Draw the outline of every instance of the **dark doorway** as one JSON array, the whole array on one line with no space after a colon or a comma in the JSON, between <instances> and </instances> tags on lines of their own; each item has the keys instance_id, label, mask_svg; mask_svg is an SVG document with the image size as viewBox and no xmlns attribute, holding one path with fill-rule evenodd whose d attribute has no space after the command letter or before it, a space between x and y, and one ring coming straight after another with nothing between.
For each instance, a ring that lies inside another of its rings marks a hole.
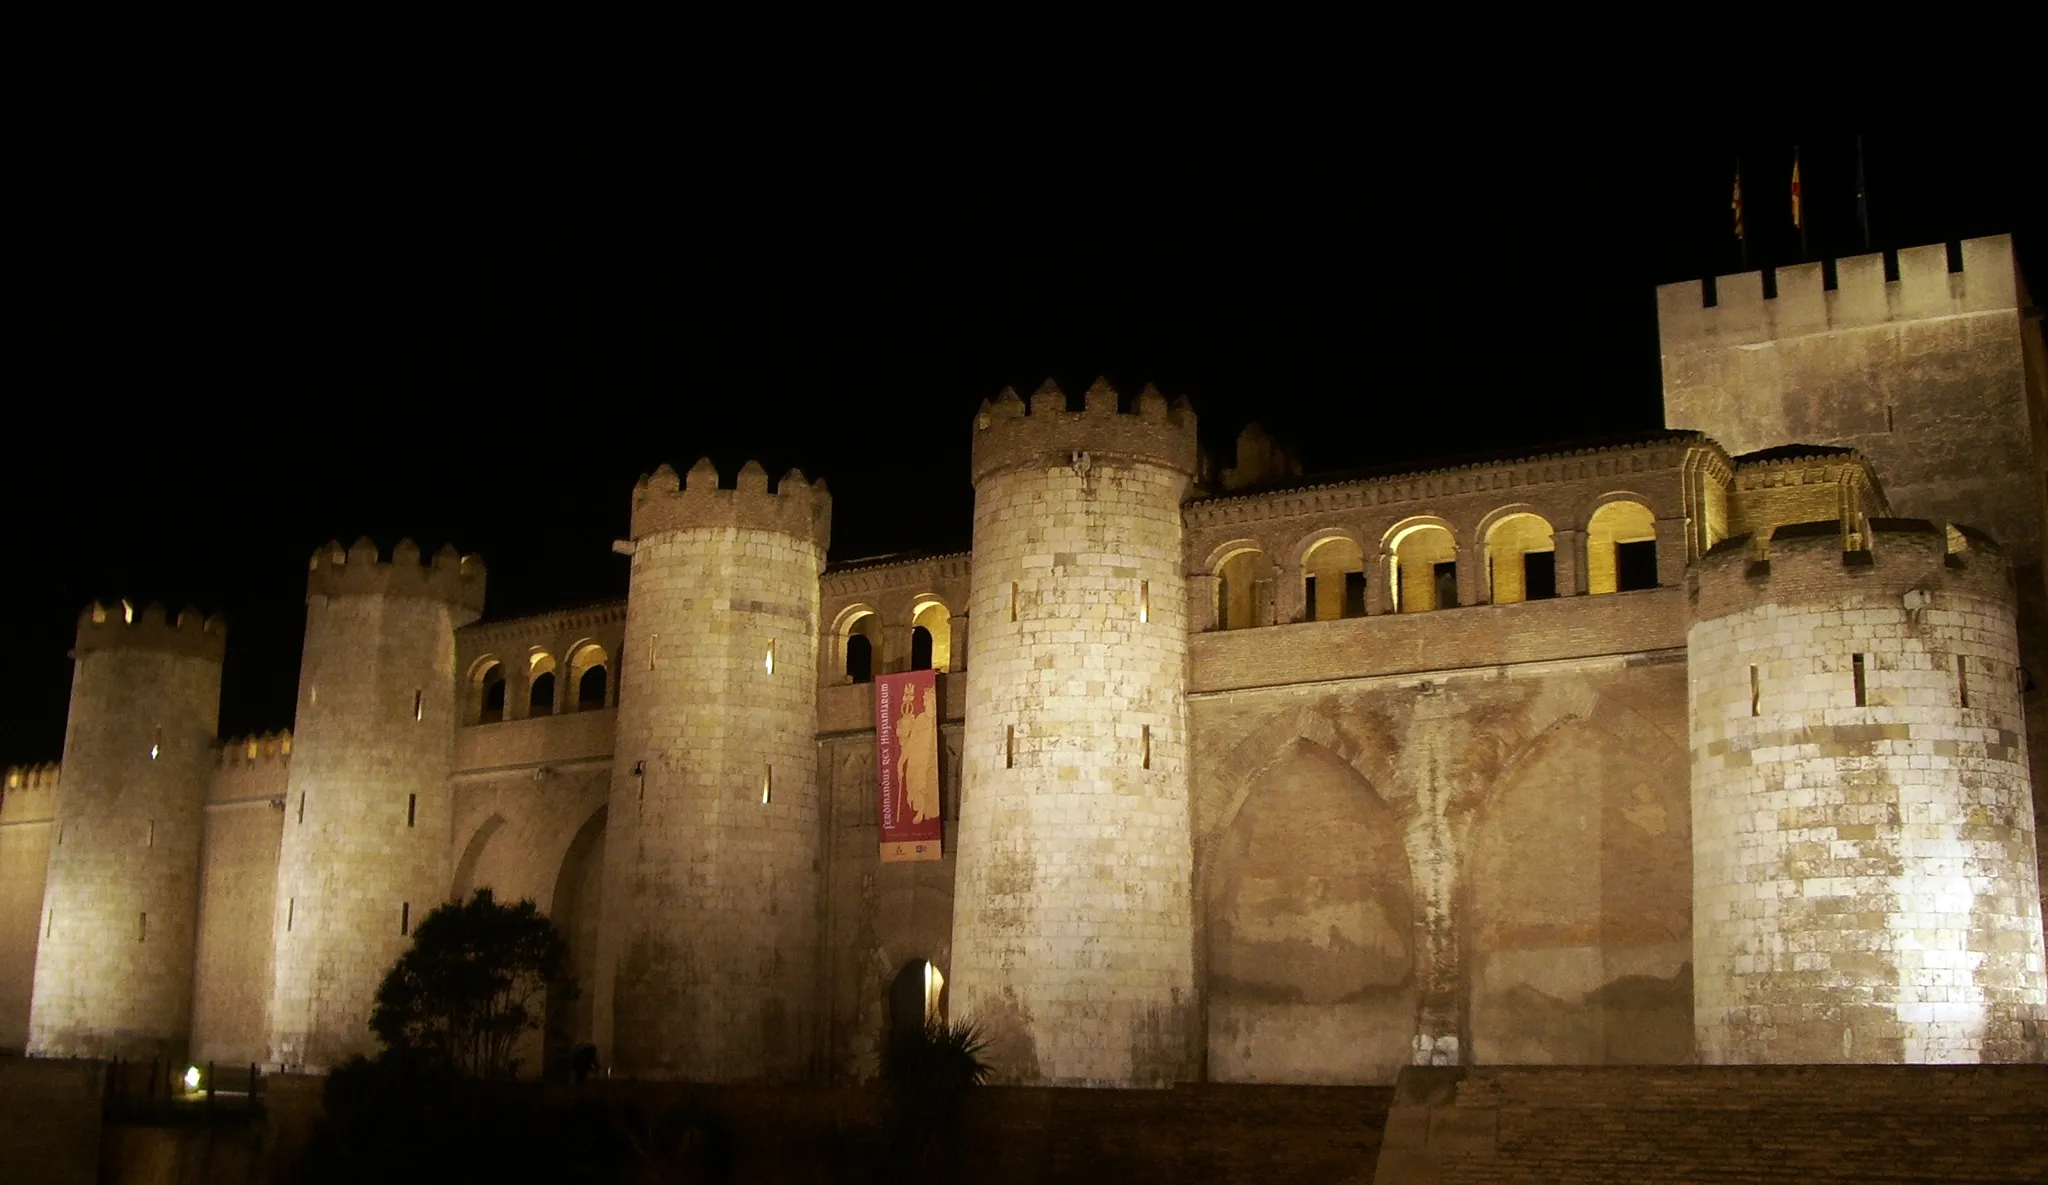
<instances>
[{"instance_id":1,"label":"dark doorway","mask_svg":"<svg viewBox=\"0 0 2048 1185\"><path fill-rule=\"evenodd\" d=\"M583 673L578 685L578 710L598 709L604 707L606 688L606 672L603 666L594 666Z\"/></svg>"},{"instance_id":2,"label":"dark doorway","mask_svg":"<svg viewBox=\"0 0 2048 1185\"><path fill-rule=\"evenodd\" d=\"M1557 594L1555 552L1530 552L1523 555L1524 599L1529 600L1554 598Z\"/></svg>"},{"instance_id":3,"label":"dark doorway","mask_svg":"<svg viewBox=\"0 0 2048 1185\"><path fill-rule=\"evenodd\" d=\"M505 715L506 697L506 682L501 665L494 664L483 674L480 706L478 722L488 724L502 721Z\"/></svg>"},{"instance_id":4,"label":"dark doorway","mask_svg":"<svg viewBox=\"0 0 2048 1185\"><path fill-rule=\"evenodd\" d=\"M1344 573L1344 592L1342 616L1348 618L1366 616L1366 594L1367 590L1366 575L1363 571Z\"/></svg>"},{"instance_id":5,"label":"dark doorway","mask_svg":"<svg viewBox=\"0 0 2048 1185\"><path fill-rule=\"evenodd\" d=\"M888 1013L891 1033L920 1030L928 1021L942 1016L944 976L927 960L915 960L904 965L891 982L888 1000Z\"/></svg>"},{"instance_id":6,"label":"dark doorway","mask_svg":"<svg viewBox=\"0 0 2048 1185\"><path fill-rule=\"evenodd\" d=\"M854 683L872 682L873 666L872 642L863 634L854 634L848 637L846 644L846 670L850 681Z\"/></svg>"},{"instance_id":7,"label":"dark doorway","mask_svg":"<svg viewBox=\"0 0 2048 1185\"><path fill-rule=\"evenodd\" d=\"M551 715L554 707L555 677L551 671L536 677L532 680L529 701L529 715L536 717Z\"/></svg>"},{"instance_id":8,"label":"dark doorway","mask_svg":"<svg viewBox=\"0 0 2048 1185\"><path fill-rule=\"evenodd\" d=\"M933 668L933 639L929 630L922 626L913 626L911 633L911 670L928 670Z\"/></svg>"},{"instance_id":9,"label":"dark doorway","mask_svg":"<svg viewBox=\"0 0 2048 1185\"><path fill-rule=\"evenodd\" d=\"M1435 598L1435 607L1440 609L1458 607L1459 603L1455 560L1435 564L1433 569Z\"/></svg>"}]
</instances>

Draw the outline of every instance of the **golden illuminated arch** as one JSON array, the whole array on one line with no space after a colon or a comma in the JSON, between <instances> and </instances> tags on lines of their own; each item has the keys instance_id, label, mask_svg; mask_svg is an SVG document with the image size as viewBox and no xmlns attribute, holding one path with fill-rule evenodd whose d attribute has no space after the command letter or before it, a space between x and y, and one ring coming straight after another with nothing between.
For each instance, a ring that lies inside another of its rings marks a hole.
<instances>
[{"instance_id":1,"label":"golden illuminated arch","mask_svg":"<svg viewBox=\"0 0 2048 1185\"><path fill-rule=\"evenodd\" d=\"M1485 529L1486 576L1491 603L1505 604L1557 595L1554 538L1551 524L1540 515L1528 510L1512 510L1495 518Z\"/></svg>"},{"instance_id":2,"label":"golden illuminated arch","mask_svg":"<svg viewBox=\"0 0 2048 1185\"><path fill-rule=\"evenodd\" d=\"M1650 544L1653 555L1656 536L1655 516L1648 506L1631 498L1615 498L1600 505L1589 518L1586 532L1587 560L1587 587L1590 594L1612 593L1623 589L1622 554L1627 545Z\"/></svg>"},{"instance_id":3,"label":"golden illuminated arch","mask_svg":"<svg viewBox=\"0 0 2048 1185\"><path fill-rule=\"evenodd\" d=\"M569 652L567 696L572 710L585 710L602 707L608 702L610 658L602 645L594 641L587 640L572 647Z\"/></svg>"},{"instance_id":4,"label":"golden illuminated arch","mask_svg":"<svg viewBox=\"0 0 2048 1185\"><path fill-rule=\"evenodd\" d=\"M1325 534L1308 545L1300 561L1303 590L1303 619L1316 621L1364 615L1365 609L1367 563L1363 546L1354 536L1340 532Z\"/></svg>"},{"instance_id":5,"label":"golden illuminated arch","mask_svg":"<svg viewBox=\"0 0 2048 1185\"><path fill-rule=\"evenodd\" d=\"M1394 597L1394 610L1401 613L1421 612L1458 605L1455 569L1458 547L1455 534L1446 520L1432 516L1419 516L1396 525L1387 532L1384 545L1388 560L1387 578Z\"/></svg>"},{"instance_id":6,"label":"golden illuminated arch","mask_svg":"<svg viewBox=\"0 0 2048 1185\"><path fill-rule=\"evenodd\" d=\"M946 605L934 597L924 597L915 602L912 610L913 650L917 644L915 630L922 628L930 637L932 670L945 671L949 669L951 639L950 634L951 613Z\"/></svg>"},{"instance_id":7,"label":"golden illuminated arch","mask_svg":"<svg viewBox=\"0 0 2048 1185\"><path fill-rule=\"evenodd\" d=\"M1226 554L1216 563L1217 589L1216 622L1218 629L1234 629L1266 624L1273 567L1265 553L1254 546L1241 545Z\"/></svg>"}]
</instances>

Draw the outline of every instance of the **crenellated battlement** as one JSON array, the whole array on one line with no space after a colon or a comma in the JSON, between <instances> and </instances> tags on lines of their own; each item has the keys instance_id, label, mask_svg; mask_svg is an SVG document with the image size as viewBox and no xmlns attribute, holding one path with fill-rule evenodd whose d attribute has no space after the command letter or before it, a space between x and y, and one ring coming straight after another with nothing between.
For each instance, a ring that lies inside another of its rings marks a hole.
<instances>
[{"instance_id":1,"label":"crenellated battlement","mask_svg":"<svg viewBox=\"0 0 2048 1185\"><path fill-rule=\"evenodd\" d=\"M1772 269L1776 296L1766 298L1763 270L1716 277L1711 286L1713 304L1708 303L1709 285L1699 279L1660 286L1656 295L1664 353L1763 342L1823 332L2019 307L2017 271L2010 235L1969 239L1960 243L1961 270L1951 272L1948 245L1936 243L1897 251L1897 280L1886 280L1886 258L1881 252L1832 260L1837 286L1825 288L1826 265L1817 261Z\"/></svg>"},{"instance_id":2,"label":"crenellated battlement","mask_svg":"<svg viewBox=\"0 0 2048 1185\"><path fill-rule=\"evenodd\" d=\"M55 761L33 765L9 767L4 774L4 787L7 792L50 792L55 790L59 780L61 768Z\"/></svg>"},{"instance_id":3,"label":"crenellated battlement","mask_svg":"<svg viewBox=\"0 0 2048 1185\"><path fill-rule=\"evenodd\" d=\"M479 614L484 604L486 569L480 556L460 553L453 545L444 545L427 564L422 564L420 548L409 538L399 540L386 561L374 541L365 536L346 549L336 540L316 550L310 560L308 590L311 596L385 596L444 601Z\"/></svg>"},{"instance_id":4,"label":"crenellated battlement","mask_svg":"<svg viewBox=\"0 0 2048 1185\"><path fill-rule=\"evenodd\" d=\"M724 487L718 467L707 457L700 460L681 478L665 463L635 484L630 534L636 540L653 533L708 527L736 527L774 531L815 543L821 553L829 547L832 497L824 478L811 483L800 470L791 469L770 489L767 472L758 461L750 460L739 470L732 488Z\"/></svg>"},{"instance_id":5,"label":"crenellated battlement","mask_svg":"<svg viewBox=\"0 0 2048 1185\"><path fill-rule=\"evenodd\" d=\"M219 764L223 769L271 764L288 764L294 739L290 730L280 730L272 733L264 733L222 740L218 752Z\"/></svg>"},{"instance_id":6,"label":"crenellated battlement","mask_svg":"<svg viewBox=\"0 0 2048 1185\"><path fill-rule=\"evenodd\" d=\"M2014 596L2007 557L1995 540L1973 528L1918 519L1872 518L1865 520L1862 548L1850 548L1851 534L1840 519L1805 522L1778 527L1764 543L1749 533L1721 541L1699 560L1692 575L1693 620L1709 620L1765 604L1805 604L1850 599L1897 601L1911 609L1929 604L1942 593L1953 593L2010 604Z\"/></svg>"},{"instance_id":7,"label":"crenellated battlement","mask_svg":"<svg viewBox=\"0 0 2048 1185\"><path fill-rule=\"evenodd\" d=\"M191 606L173 616L161 605L153 603L138 611L126 600L104 605L93 601L79 615L73 658L99 650L134 648L167 651L220 662L224 654L226 625L221 616L206 616Z\"/></svg>"},{"instance_id":8,"label":"crenellated battlement","mask_svg":"<svg viewBox=\"0 0 2048 1185\"><path fill-rule=\"evenodd\" d=\"M1169 400L1148 383L1125 412L1119 408L1119 392L1100 377L1085 391L1082 411L1068 411L1065 393L1048 378L1027 402L1009 387L983 404L975 417L970 478L977 484L989 475L1006 469L1069 466L1081 454L1113 465L1121 461L1144 461L1194 475L1197 463L1196 415L1184 398Z\"/></svg>"}]
</instances>

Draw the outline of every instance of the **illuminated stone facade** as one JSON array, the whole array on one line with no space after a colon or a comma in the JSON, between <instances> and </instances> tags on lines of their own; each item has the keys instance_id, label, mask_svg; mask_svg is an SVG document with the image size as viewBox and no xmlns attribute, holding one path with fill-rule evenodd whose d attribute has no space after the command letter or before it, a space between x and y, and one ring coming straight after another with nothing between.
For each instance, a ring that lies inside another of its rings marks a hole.
<instances>
[{"instance_id":1,"label":"illuminated stone facade","mask_svg":"<svg viewBox=\"0 0 2048 1185\"><path fill-rule=\"evenodd\" d=\"M135 1030L168 1054L320 1067L368 1045L368 998L420 911L479 886L537 901L563 925L580 984L521 1055L536 1073L590 1041L617 1075L727 1080L866 1077L890 1024L915 1022L943 976L942 1009L987 1026L1002 1081L1144 1086L1174 1081L1388 1083L1403 1065L2040 1060L2044 988L2038 842L2048 611L2040 558L2048 363L2004 238L1778 271L1659 290L1668 429L1530 456L1322 481L1255 428L1223 468L1196 452L1192 412L1153 393L1001 396L963 426L977 492L973 553L824 564L830 501L798 475L658 471L635 490L626 599L483 623L477 561L323 548L316 558L296 732L219 744L170 782L132 771L136 739L174 716L209 744L215 687L100 666L112 653L82 647L64 768L11 771L0 811L0 1047L91 1051L65 1032ZM943 860L878 861L870 676L928 664L940 670ZM74 907L112 926L179 905L198 901L182 963L118 966L162 1012L144 1021L89 1019L86 953L63 936ZM130 874L125 836L177 809L203 821L197 861L166 881ZM86 802L106 824L90 882L74 873L70 818Z\"/></svg>"}]
</instances>

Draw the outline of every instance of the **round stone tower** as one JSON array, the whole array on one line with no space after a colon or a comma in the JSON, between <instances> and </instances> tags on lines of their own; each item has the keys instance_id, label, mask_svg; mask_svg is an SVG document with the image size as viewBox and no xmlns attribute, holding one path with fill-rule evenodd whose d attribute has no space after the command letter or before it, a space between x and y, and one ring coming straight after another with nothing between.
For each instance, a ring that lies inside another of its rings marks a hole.
<instances>
[{"instance_id":1,"label":"round stone tower","mask_svg":"<svg viewBox=\"0 0 2048 1185\"><path fill-rule=\"evenodd\" d=\"M1190 1076L1195 1000L1192 980L1191 835L1185 690L1188 623L1181 506L1196 468L1196 421L1191 409L1146 387L1131 413L1119 412L1117 392L1098 379L1077 414L1049 381L1028 406L1008 390L976 416L971 452L975 500L967 693L951 977L952 1014L984 1025L999 1074L1008 1082L1156 1087Z\"/></svg>"},{"instance_id":2,"label":"round stone tower","mask_svg":"<svg viewBox=\"0 0 2048 1185\"><path fill-rule=\"evenodd\" d=\"M28 1053L45 1056L182 1058L189 1035L204 799L213 775L225 628L190 608L171 621L159 605L134 614L125 603L87 608L78 622L73 686L47 875L32 997Z\"/></svg>"},{"instance_id":3,"label":"round stone tower","mask_svg":"<svg viewBox=\"0 0 2048 1185\"><path fill-rule=\"evenodd\" d=\"M451 817L449 789L457 714L454 630L480 616L486 576L481 561L445 546L426 567L411 540L400 541L387 563L367 537L345 551L333 542L312 555L306 629L275 904L270 1032L271 1060L292 1068L323 1069L378 1047L367 1025L378 984L410 942L411 927L448 896Z\"/></svg>"},{"instance_id":4,"label":"round stone tower","mask_svg":"<svg viewBox=\"0 0 2048 1185\"><path fill-rule=\"evenodd\" d=\"M667 465L637 484L631 520L632 557L610 804L593 1019L598 1044L618 1073L631 1077L704 1081L789 1080L807 1074L816 1001L819 822L816 764L820 583L830 530L830 494L791 470L771 493L763 467L748 461L732 489L720 489L718 471L707 458L691 469L684 484Z\"/></svg>"},{"instance_id":5,"label":"round stone tower","mask_svg":"<svg viewBox=\"0 0 2048 1185\"><path fill-rule=\"evenodd\" d=\"M2027 751L2023 741L2013 587L2002 551L1981 533L1916 520L1868 520L1865 550L1846 551L1840 522L1780 527L1762 556L1747 535L1722 542L1700 560L1688 645L1691 719L1696 1042L1702 1063L2035 1061L2047 997Z\"/></svg>"}]
</instances>

